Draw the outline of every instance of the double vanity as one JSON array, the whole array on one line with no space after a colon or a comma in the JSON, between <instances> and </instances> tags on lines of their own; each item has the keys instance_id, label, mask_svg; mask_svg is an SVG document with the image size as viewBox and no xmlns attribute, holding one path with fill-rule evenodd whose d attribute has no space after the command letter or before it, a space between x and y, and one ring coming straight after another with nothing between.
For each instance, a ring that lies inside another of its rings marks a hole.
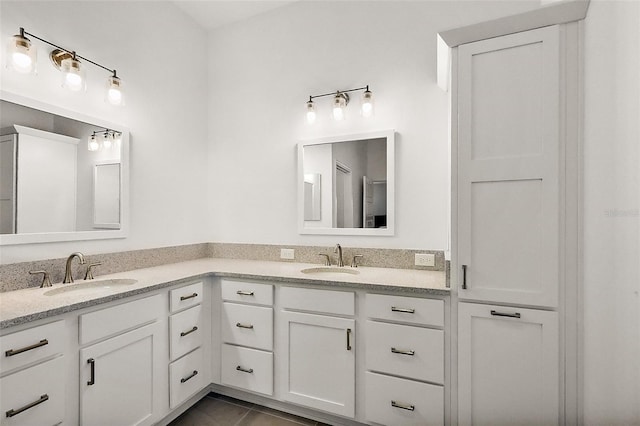
<instances>
[{"instance_id":1,"label":"double vanity","mask_svg":"<svg viewBox=\"0 0 640 426\"><path fill-rule=\"evenodd\" d=\"M2 425L106 424L167 424L211 390L332 424L445 424L449 416L450 379L445 362L449 357L449 293L444 272L389 268L321 266L316 264L211 258L195 260L102 276L92 280L0 293L1 356L0 395Z\"/></svg>"}]
</instances>

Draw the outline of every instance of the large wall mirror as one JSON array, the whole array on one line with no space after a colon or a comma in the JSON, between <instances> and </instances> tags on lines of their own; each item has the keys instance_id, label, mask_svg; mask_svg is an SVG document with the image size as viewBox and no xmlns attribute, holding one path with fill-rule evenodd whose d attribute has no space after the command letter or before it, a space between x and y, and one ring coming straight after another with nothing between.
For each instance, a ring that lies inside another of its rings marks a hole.
<instances>
[{"instance_id":1,"label":"large wall mirror","mask_svg":"<svg viewBox=\"0 0 640 426\"><path fill-rule=\"evenodd\" d=\"M125 127L5 92L0 92L0 245L126 237L127 228L128 162L127 158L129 134ZM96 132L96 145L89 149L89 138Z\"/></svg>"},{"instance_id":2,"label":"large wall mirror","mask_svg":"<svg viewBox=\"0 0 640 426\"><path fill-rule=\"evenodd\" d=\"M300 234L371 235L394 235L394 178L395 134L393 130L387 130L360 134L329 137L301 142L298 146L299 230Z\"/></svg>"}]
</instances>

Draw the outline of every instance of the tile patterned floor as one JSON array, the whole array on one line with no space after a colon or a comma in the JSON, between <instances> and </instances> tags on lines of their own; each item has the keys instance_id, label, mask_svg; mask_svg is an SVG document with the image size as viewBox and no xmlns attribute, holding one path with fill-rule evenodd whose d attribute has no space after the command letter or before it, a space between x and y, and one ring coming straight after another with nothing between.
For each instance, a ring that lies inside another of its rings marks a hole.
<instances>
[{"instance_id":1,"label":"tile patterned floor","mask_svg":"<svg viewBox=\"0 0 640 426\"><path fill-rule=\"evenodd\" d=\"M330 426L318 422L250 403L213 393L210 393L172 422L168 426L302 426Z\"/></svg>"}]
</instances>

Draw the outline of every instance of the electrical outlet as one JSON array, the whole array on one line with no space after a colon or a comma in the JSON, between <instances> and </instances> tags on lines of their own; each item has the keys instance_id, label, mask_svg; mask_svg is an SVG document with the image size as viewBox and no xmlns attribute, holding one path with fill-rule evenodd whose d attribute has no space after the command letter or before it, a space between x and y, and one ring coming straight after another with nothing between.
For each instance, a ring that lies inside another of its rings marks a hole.
<instances>
[{"instance_id":1,"label":"electrical outlet","mask_svg":"<svg viewBox=\"0 0 640 426\"><path fill-rule=\"evenodd\" d=\"M293 260L295 257L295 253L294 249L286 249L282 248L281 251L280 258L282 259Z\"/></svg>"},{"instance_id":2,"label":"electrical outlet","mask_svg":"<svg viewBox=\"0 0 640 426\"><path fill-rule=\"evenodd\" d=\"M415 254L415 265L417 266L434 267L435 265L435 255L433 254Z\"/></svg>"}]
</instances>

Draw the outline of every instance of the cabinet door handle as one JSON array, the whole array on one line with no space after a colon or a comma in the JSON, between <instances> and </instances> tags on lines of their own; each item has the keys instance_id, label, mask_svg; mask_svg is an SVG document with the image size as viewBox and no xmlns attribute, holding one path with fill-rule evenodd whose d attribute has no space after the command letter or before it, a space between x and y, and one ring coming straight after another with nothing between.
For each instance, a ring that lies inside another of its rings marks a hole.
<instances>
[{"instance_id":1,"label":"cabinet door handle","mask_svg":"<svg viewBox=\"0 0 640 426\"><path fill-rule=\"evenodd\" d=\"M5 351L5 356L9 357L12 356L44 346L48 344L49 343L47 339L43 339L38 342L38 343L18 349L12 349Z\"/></svg>"},{"instance_id":2,"label":"cabinet door handle","mask_svg":"<svg viewBox=\"0 0 640 426\"><path fill-rule=\"evenodd\" d=\"M48 394L43 394L45 395L41 395L39 399L15 410L13 409L6 411L6 418L10 418L21 413L42 403L48 400L49 398Z\"/></svg>"},{"instance_id":3,"label":"cabinet door handle","mask_svg":"<svg viewBox=\"0 0 640 426\"><path fill-rule=\"evenodd\" d=\"M194 292L193 294L186 296L182 296L180 297L180 301L182 301L197 297L198 295L198 294Z\"/></svg>"},{"instance_id":4,"label":"cabinet door handle","mask_svg":"<svg viewBox=\"0 0 640 426\"><path fill-rule=\"evenodd\" d=\"M189 380L194 377L199 373L197 372L199 371L195 370L190 375L186 377L181 379L180 382L183 383L187 382Z\"/></svg>"},{"instance_id":5,"label":"cabinet door handle","mask_svg":"<svg viewBox=\"0 0 640 426\"><path fill-rule=\"evenodd\" d=\"M254 296L254 292L252 291L248 291L238 290L236 293L239 295L250 296Z\"/></svg>"},{"instance_id":6,"label":"cabinet door handle","mask_svg":"<svg viewBox=\"0 0 640 426\"><path fill-rule=\"evenodd\" d=\"M346 333L346 341L347 349L349 352L352 348L351 343L351 336L352 330L349 328L347 328Z\"/></svg>"},{"instance_id":7,"label":"cabinet door handle","mask_svg":"<svg viewBox=\"0 0 640 426\"><path fill-rule=\"evenodd\" d=\"M236 322L236 327L241 328L249 329L253 329L255 327L251 324L243 324L239 322L237 324Z\"/></svg>"},{"instance_id":8,"label":"cabinet door handle","mask_svg":"<svg viewBox=\"0 0 640 426\"><path fill-rule=\"evenodd\" d=\"M93 358L91 358L87 360L87 363L90 364L90 380L86 384L90 386L95 384L95 359Z\"/></svg>"},{"instance_id":9,"label":"cabinet door handle","mask_svg":"<svg viewBox=\"0 0 640 426\"><path fill-rule=\"evenodd\" d=\"M239 371L247 373L252 374L254 370L251 368L247 369L242 367L238 365L236 368L237 371Z\"/></svg>"},{"instance_id":10,"label":"cabinet door handle","mask_svg":"<svg viewBox=\"0 0 640 426\"><path fill-rule=\"evenodd\" d=\"M413 356L415 355L415 351L411 350L403 350L397 349L392 347L391 350L392 353L397 354Z\"/></svg>"},{"instance_id":11,"label":"cabinet door handle","mask_svg":"<svg viewBox=\"0 0 640 426\"><path fill-rule=\"evenodd\" d=\"M413 405L400 403L395 401L391 401L391 406L396 408L405 409L403 410L413 411L415 410L415 406Z\"/></svg>"},{"instance_id":12,"label":"cabinet door handle","mask_svg":"<svg viewBox=\"0 0 640 426\"><path fill-rule=\"evenodd\" d=\"M463 278L462 289L467 289L467 281L466 277L467 271L467 265L462 265Z\"/></svg>"},{"instance_id":13,"label":"cabinet door handle","mask_svg":"<svg viewBox=\"0 0 640 426\"><path fill-rule=\"evenodd\" d=\"M491 315L494 316L506 317L517 318L521 318L521 314L516 312L517 313L506 313L500 312L493 310L491 310Z\"/></svg>"},{"instance_id":14,"label":"cabinet door handle","mask_svg":"<svg viewBox=\"0 0 640 426\"><path fill-rule=\"evenodd\" d=\"M192 329L185 332L181 332L180 335L182 337L186 336L198 330L198 327L196 326L195 325Z\"/></svg>"},{"instance_id":15,"label":"cabinet door handle","mask_svg":"<svg viewBox=\"0 0 640 426\"><path fill-rule=\"evenodd\" d=\"M413 314L415 313L415 309L405 308L400 308L392 306L391 309L392 312L406 313Z\"/></svg>"}]
</instances>

